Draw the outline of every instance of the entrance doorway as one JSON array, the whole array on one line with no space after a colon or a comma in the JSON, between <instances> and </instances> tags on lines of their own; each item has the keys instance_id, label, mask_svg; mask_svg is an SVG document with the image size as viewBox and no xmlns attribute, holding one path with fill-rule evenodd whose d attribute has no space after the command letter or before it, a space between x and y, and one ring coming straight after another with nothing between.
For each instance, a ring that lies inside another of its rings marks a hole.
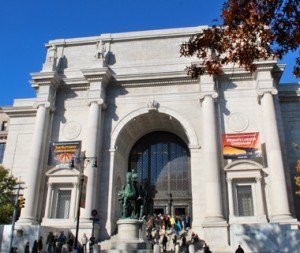
<instances>
[{"instance_id":1,"label":"entrance doorway","mask_svg":"<svg viewBox=\"0 0 300 253\"><path fill-rule=\"evenodd\" d=\"M192 200L191 191L190 153L187 146L183 140L176 135L169 132L153 132L146 135L136 142L130 153L128 169L130 172L133 168L138 173L138 181L145 193L146 197L146 203L145 210L146 214L170 214L174 215L176 210L181 215L193 215L187 211L191 209Z\"/></svg>"}]
</instances>

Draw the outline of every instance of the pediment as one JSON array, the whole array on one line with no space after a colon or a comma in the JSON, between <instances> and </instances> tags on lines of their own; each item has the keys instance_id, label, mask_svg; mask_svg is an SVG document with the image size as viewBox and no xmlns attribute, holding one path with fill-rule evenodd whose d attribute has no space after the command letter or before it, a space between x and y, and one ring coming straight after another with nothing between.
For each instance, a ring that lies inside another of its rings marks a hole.
<instances>
[{"instance_id":1,"label":"pediment","mask_svg":"<svg viewBox=\"0 0 300 253\"><path fill-rule=\"evenodd\" d=\"M77 176L81 173L79 171L75 169L71 169L68 167L57 167L59 166L55 167L46 172L46 176L50 177L63 176Z\"/></svg>"},{"instance_id":2,"label":"pediment","mask_svg":"<svg viewBox=\"0 0 300 253\"><path fill-rule=\"evenodd\" d=\"M249 160L239 160L230 163L225 166L224 169L226 172L233 171L248 171L261 170L263 169L262 165L256 162Z\"/></svg>"}]
</instances>

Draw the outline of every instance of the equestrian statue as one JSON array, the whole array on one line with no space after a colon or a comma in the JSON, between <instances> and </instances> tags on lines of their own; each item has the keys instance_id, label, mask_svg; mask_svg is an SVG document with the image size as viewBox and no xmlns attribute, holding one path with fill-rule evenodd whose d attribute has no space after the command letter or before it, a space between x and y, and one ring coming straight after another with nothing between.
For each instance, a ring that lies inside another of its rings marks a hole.
<instances>
[{"instance_id":1,"label":"equestrian statue","mask_svg":"<svg viewBox=\"0 0 300 253\"><path fill-rule=\"evenodd\" d=\"M118 192L119 201L122 215L121 214L121 219L129 219L127 218L136 219L141 218L143 215L144 198L142 189L143 188L138 186L137 178L137 174L134 168L131 172L127 172L126 175L126 184L122 190Z\"/></svg>"}]
</instances>

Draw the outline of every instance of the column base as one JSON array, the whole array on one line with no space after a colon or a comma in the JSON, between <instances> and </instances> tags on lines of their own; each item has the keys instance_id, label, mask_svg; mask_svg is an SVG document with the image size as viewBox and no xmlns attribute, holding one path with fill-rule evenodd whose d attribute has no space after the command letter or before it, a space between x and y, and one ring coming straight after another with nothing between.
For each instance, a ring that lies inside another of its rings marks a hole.
<instances>
[{"instance_id":1,"label":"column base","mask_svg":"<svg viewBox=\"0 0 300 253\"><path fill-rule=\"evenodd\" d=\"M222 216L215 216L211 217L205 217L205 218L202 224L204 226L213 226L217 224L218 225L220 225L225 224L227 227L227 222L225 220Z\"/></svg>"},{"instance_id":2,"label":"column base","mask_svg":"<svg viewBox=\"0 0 300 253\"><path fill-rule=\"evenodd\" d=\"M222 218L224 217L207 217L202 224L203 227L204 237L205 242L209 245L210 249L214 252L222 251L226 250L230 250L229 244L229 240L228 223Z\"/></svg>"},{"instance_id":3,"label":"column base","mask_svg":"<svg viewBox=\"0 0 300 253\"><path fill-rule=\"evenodd\" d=\"M294 218L290 215L289 214L287 215L275 215L270 218L270 223L286 224L299 226L300 224L298 220Z\"/></svg>"},{"instance_id":4,"label":"column base","mask_svg":"<svg viewBox=\"0 0 300 253\"><path fill-rule=\"evenodd\" d=\"M16 223L16 225L25 226L39 225L39 223L33 218L23 218L21 217Z\"/></svg>"}]
</instances>

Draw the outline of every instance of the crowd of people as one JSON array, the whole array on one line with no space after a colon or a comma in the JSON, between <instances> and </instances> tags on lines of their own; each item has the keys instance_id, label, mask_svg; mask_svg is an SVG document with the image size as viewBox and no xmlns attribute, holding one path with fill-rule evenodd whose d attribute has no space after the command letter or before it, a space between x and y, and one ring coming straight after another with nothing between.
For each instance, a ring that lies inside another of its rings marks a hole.
<instances>
[{"instance_id":1,"label":"crowd of people","mask_svg":"<svg viewBox=\"0 0 300 253\"><path fill-rule=\"evenodd\" d=\"M199 250L203 249L204 253L212 253L209 247L204 240L200 239L198 235L191 230L191 221L189 216L152 215L143 220L146 230L146 240L153 250L158 245L162 252L171 251L178 253L193 253ZM74 248L75 240L74 235L70 233L66 236L63 231L59 233L48 232L49 233L46 239L46 248L43 247L43 238L41 235L39 239L34 241L33 246L28 242L25 244L24 253L38 253L42 252L55 253L64 253L71 252ZM92 249L95 243L95 237L88 238L84 233L77 246L77 253L93 252ZM244 253L244 249L239 245L235 253ZM192 245L192 248L189 246Z\"/></svg>"},{"instance_id":2,"label":"crowd of people","mask_svg":"<svg viewBox=\"0 0 300 253\"><path fill-rule=\"evenodd\" d=\"M55 253L66 253L70 252L74 249L75 243L75 239L73 235L71 233L66 236L62 230L60 233L56 233L50 232L49 233L46 240L46 249L44 249L43 244L43 238L42 236L37 240L34 241L32 246L30 248L30 244L28 241L25 245L24 249L24 253L38 253L42 252ZM91 248L92 248L95 243L95 239L94 237L88 238L84 233L80 241L77 246L77 252L79 253L83 253L88 252L88 246L89 248L89 252L92 252Z\"/></svg>"},{"instance_id":3,"label":"crowd of people","mask_svg":"<svg viewBox=\"0 0 300 253\"><path fill-rule=\"evenodd\" d=\"M194 245L195 249L201 249L206 247L205 242L199 238L197 234L191 231L191 221L189 216L181 216L159 215L154 216L148 216L146 223L146 235L147 241L151 244L153 249L155 244L159 244L164 252L168 251L172 251L185 253L189 252L189 245Z\"/></svg>"}]
</instances>

